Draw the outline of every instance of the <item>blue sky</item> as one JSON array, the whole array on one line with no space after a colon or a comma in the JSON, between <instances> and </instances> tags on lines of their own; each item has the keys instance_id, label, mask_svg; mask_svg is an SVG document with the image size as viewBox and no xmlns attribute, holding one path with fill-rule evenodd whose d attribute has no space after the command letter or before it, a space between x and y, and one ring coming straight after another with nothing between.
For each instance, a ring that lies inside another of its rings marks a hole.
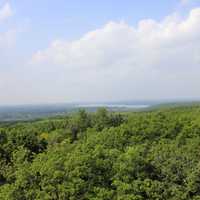
<instances>
[{"instance_id":1,"label":"blue sky","mask_svg":"<svg viewBox=\"0 0 200 200\"><path fill-rule=\"evenodd\" d=\"M0 0L0 89L6 92L0 93L0 104L13 104L80 101L99 101L141 99L151 99L200 98L200 94L196 86L200 83L197 79L199 59L198 47L200 42L199 33L199 16L200 0L157 0L151 1L137 0L103 0L99 1L91 0L59 0L55 1L47 0ZM185 90L184 83L191 90ZM120 91L118 87L128 88ZM150 86L150 90L146 88L146 84ZM167 87L164 93L162 87Z\"/></svg>"},{"instance_id":2,"label":"blue sky","mask_svg":"<svg viewBox=\"0 0 200 200\"><path fill-rule=\"evenodd\" d=\"M17 26L21 26L25 29L23 34L21 36L20 46L24 45L24 47L33 51L40 47L45 48L53 39L61 38L70 40L80 38L84 33L98 28L110 21L119 21L123 20L132 25L136 25L140 19L152 18L159 21L164 17L173 12L179 12L183 15L189 11L192 8L199 4L199 0L191 1L184 5L178 0L156 0L152 1L140 0L103 0L99 1L89 0L60 0L54 1L50 0L17 0L7 1L0 1L2 6L5 2L9 2L12 7L15 16L7 22L7 27Z\"/></svg>"}]
</instances>

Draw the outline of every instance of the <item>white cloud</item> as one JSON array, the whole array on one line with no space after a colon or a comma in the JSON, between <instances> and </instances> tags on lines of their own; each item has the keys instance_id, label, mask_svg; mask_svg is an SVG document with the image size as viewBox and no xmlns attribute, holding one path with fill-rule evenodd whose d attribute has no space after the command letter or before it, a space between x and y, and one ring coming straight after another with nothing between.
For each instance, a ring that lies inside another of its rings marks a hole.
<instances>
[{"instance_id":1,"label":"white cloud","mask_svg":"<svg viewBox=\"0 0 200 200\"><path fill-rule=\"evenodd\" d=\"M59 40L52 42L47 49L38 51L32 58L33 74L36 72L37 76L41 77L40 88L46 96L51 95L56 96L58 101L65 100L101 100L157 98L175 98L200 97L199 86L200 88L200 65L199 61L200 53L200 8L195 8L189 13L188 17L182 19L174 15L168 16L160 22L150 19L146 19L139 22L137 26L131 26L123 22L109 22L103 27L97 30L89 32L79 39L71 42ZM47 90L48 86L52 89Z\"/></svg>"},{"instance_id":2,"label":"white cloud","mask_svg":"<svg viewBox=\"0 0 200 200\"><path fill-rule=\"evenodd\" d=\"M34 54L29 64L23 67L16 68L16 71L7 71L0 73L0 90L5 91L1 97L1 102L12 103L27 103L77 101L93 101L133 99L188 98L200 98L200 81L199 77L200 73L200 8L196 8L191 11L185 19L173 14L164 18L161 22L150 19L140 20L136 26L132 26L124 22L110 22L98 29L87 33L79 39L72 41L57 40L52 42L48 48L39 51Z\"/></svg>"},{"instance_id":3,"label":"white cloud","mask_svg":"<svg viewBox=\"0 0 200 200\"><path fill-rule=\"evenodd\" d=\"M7 3L3 5L0 9L0 22L4 21L5 20L13 15L13 12L9 3Z\"/></svg>"},{"instance_id":4,"label":"white cloud","mask_svg":"<svg viewBox=\"0 0 200 200\"><path fill-rule=\"evenodd\" d=\"M62 65L66 65L67 69L70 65L73 68L85 65L85 67L94 67L95 62L98 66L111 61L119 62L119 59L131 58L131 60L141 58L140 55L147 51L147 58L149 57L149 53L158 53L162 50L166 50L170 48L171 52L175 50L171 47L175 47L181 50L183 46L186 47L193 42L199 41L200 35L200 7L192 10L187 18L183 20L179 20L173 17L168 16L161 22L157 22L151 19L143 20L139 22L137 27L133 27L123 22L118 23L116 22L111 22L99 29L88 33L78 40L72 41L72 42L57 40L53 42L47 50L38 51L33 57L33 61L37 63L47 62L51 64ZM161 57L156 56L155 59L159 59ZM196 47L195 43L192 44ZM152 54L150 59L153 58Z\"/></svg>"}]
</instances>

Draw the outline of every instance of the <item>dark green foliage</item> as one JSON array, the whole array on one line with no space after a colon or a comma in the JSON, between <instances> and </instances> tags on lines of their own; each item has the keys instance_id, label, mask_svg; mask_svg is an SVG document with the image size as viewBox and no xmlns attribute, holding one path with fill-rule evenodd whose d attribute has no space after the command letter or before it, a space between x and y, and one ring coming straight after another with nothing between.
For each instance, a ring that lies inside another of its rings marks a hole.
<instances>
[{"instance_id":1,"label":"dark green foliage","mask_svg":"<svg viewBox=\"0 0 200 200\"><path fill-rule=\"evenodd\" d=\"M191 200L200 199L200 108L197 106L193 107L185 107L157 110L159 111L131 113L111 113L104 109L100 109L95 113L86 113L83 109L77 113L61 119L51 119L34 122L16 124L1 126L0 133L0 199L5 200L97 200Z\"/></svg>"}]
</instances>

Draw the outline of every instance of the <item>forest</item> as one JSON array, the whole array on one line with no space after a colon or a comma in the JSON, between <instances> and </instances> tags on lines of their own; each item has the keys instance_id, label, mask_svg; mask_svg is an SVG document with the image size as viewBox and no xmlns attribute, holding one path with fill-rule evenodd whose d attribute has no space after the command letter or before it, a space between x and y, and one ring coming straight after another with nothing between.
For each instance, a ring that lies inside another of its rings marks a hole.
<instances>
[{"instance_id":1,"label":"forest","mask_svg":"<svg viewBox=\"0 0 200 200\"><path fill-rule=\"evenodd\" d=\"M26 122L4 123L0 123L0 199L3 200L191 200L200 200L200 106L186 106L170 108L161 108L149 111L135 112L109 112L104 108L100 108L94 113L89 113L82 109L75 113L64 116L52 118L46 118L38 120Z\"/></svg>"}]
</instances>

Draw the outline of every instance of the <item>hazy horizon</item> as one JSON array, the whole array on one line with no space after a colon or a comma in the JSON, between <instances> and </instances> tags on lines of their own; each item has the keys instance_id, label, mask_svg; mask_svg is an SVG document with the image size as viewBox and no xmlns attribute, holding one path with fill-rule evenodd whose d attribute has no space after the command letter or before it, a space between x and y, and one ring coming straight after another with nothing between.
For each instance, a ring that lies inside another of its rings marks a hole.
<instances>
[{"instance_id":1,"label":"hazy horizon","mask_svg":"<svg viewBox=\"0 0 200 200\"><path fill-rule=\"evenodd\" d=\"M200 81L199 77L200 73L200 0L186 0L140 1L132 0L117 1L111 0L93 1L89 0L83 1L78 0L70 1L60 0L56 1L22 0L0 0L0 106L7 105L28 105L82 102L109 102L132 101L163 101L167 100L190 101L200 101Z\"/></svg>"},{"instance_id":2,"label":"hazy horizon","mask_svg":"<svg viewBox=\"0 0 200 200\"><path fill-rule=\"evenodd\" d=\"M21 103L15 104L17 103L4 104L0 104L0 107L19 107L40 106L68 106L66 105L71 106L69 105L76 106L81 105L86 106L86 105L90 107L90 106L99 105L151 105L156 104L154 105L162 104L185 103L200 103L200 99L191 98L185 99L187 98L183 98L181 99L150 99L126 100L121 100L105 101L107 100L101 101L80 101L62 102L50 102L32 103Z\"/></svg>"}]
</instances>

